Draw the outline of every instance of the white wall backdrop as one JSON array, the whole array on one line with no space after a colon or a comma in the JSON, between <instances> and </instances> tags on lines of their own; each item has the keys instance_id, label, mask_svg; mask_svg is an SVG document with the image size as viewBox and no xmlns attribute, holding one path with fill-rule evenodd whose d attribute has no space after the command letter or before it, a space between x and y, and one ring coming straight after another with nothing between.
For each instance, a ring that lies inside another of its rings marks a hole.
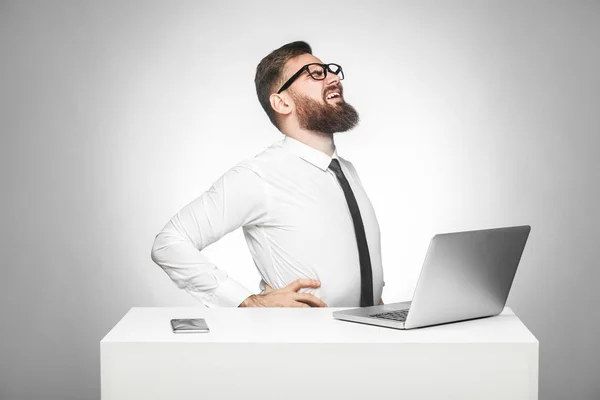
<instances>
[{"instance_id":1,"label":"white wall backdrop","mask_svg":"<svg viewBox=\"0 0 600 400\"><path fill-rule=\"evenodd\" d=\"M599 266L600 140L600 2L444 1L375 2L154 2L0 1L1 262L0 289L0 399L98 399L100 395L99 341L132 306L198 306L188 294L179 290L149 257L154 237L174 213L203 192L226 170L283 137L270 124L257 100L253 82L256 65L270 51L292 40L306 40L320 59L344 65L346 98L362 115L358 129L335 136L339 154L354 163L374 205L381 227L386 303L411 299L430 237L435 233L530 223L532 230L508 303L540 341L540 399L598 399L600 358ZM257 293L259 278L240 230L204 250L214 262Z\"/></svg>"}]
</instances>

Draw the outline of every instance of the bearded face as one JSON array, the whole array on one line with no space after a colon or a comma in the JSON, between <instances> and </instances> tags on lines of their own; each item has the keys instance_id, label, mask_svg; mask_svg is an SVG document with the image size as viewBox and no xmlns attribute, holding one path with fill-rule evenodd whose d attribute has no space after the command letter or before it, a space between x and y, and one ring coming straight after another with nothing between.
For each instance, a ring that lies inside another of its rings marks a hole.
<instances>
[{"instance_id":1,"label":"bearded face","mask_svg":"<svg viewBox=\"0 0 600 400\"><path fill-rule=\"evenodd\" d=\"M353 129L359 123L359 116L355 108L351 105L343 100L341 95L331 98L325 95L322 102L317 101L309 97L298 94L294 90L290 90L290 94L295 103L296 107L297 116L300 128L308 130L322 133L326 135L332 135L337 132L344 132Z\"/></svg>"}]
</instances>

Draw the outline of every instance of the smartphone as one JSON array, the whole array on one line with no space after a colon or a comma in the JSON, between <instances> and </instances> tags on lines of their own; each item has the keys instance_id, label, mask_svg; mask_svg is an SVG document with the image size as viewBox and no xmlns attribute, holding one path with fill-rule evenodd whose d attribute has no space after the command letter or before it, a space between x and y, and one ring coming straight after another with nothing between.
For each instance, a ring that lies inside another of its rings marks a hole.
<instances>
[{"instance_id":1,"label":"smartphone","mask_svg":"<svg viewBox=\"0 0 600 400\"><path fill-rule=\"evenodd\" d=\"M172 327L174 333L188 333L209 332L208 326L206 322L203 318L188 318L184 319L171 319L171 323Z\"/></svg>"}]
</instances>

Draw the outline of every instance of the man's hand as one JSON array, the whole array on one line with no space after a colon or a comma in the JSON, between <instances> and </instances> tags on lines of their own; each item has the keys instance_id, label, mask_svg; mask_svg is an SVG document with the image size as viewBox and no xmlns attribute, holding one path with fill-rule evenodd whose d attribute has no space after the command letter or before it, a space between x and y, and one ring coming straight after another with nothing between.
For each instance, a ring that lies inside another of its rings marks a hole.
<instances>
[{"instance_id":1,"label":"man's hand","mask_svg":"<svg viewBox=\"0 0 600 400\"><path fill-rule=\"evenodd\" d=\"M269 284L265 283L265 289L263 293L267 293L274 290L272 288ZM381 297L380 300L379 305L385 305Z\"/></svg>"},{"instance_id":2,"label":"man's hand","mask_svg":"<svg viewBox=\"0 0 600 400\"><path fill-rule=\"evenodd\" d=\"M315 288L320 286L320 282L307 279L298 279L282 289L275 290L265 283L265 289L262 295L252 295L243 301L239 307L327 307L327 304L312 294L306 293L297 293L298 290L304 287L310 287Z\"/></svg>"}]
</instances>

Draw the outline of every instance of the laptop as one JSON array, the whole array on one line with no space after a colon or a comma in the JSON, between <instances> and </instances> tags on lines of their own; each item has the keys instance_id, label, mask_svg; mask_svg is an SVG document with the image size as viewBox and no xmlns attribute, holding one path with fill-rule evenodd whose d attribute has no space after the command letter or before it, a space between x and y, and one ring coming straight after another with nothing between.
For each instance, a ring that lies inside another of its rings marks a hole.
<instances>
[{"instance_id":1,"label":"laptop","mask_svg":"<svg viewBox=\"0 0 600 400\"><path fill-rule=\"evenodd\" d=\"M336 319L398 329L411 329L493 316L497 315L503 310L531 228L529 225L491 229L441 234L436 235L431 239L413 297L412 301L344 310L334 311L332 316Z\"/></svg>"}]
</instances>

